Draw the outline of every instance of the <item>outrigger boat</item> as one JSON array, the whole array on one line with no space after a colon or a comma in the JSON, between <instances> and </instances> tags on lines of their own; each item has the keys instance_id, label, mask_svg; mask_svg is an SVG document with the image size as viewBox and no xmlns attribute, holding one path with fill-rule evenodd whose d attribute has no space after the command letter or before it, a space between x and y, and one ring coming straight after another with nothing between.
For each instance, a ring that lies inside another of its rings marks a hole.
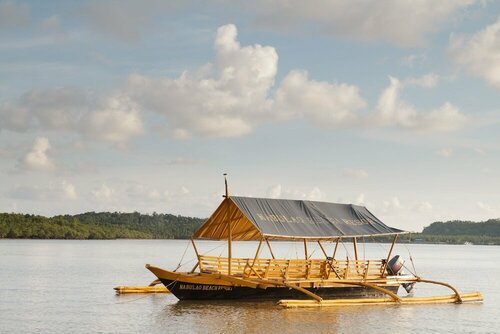
<instances>
[{"instance_id":1,"label":"outrigger boat","mask_svg":"<svg viewBox=\"0 0 500 334\"><path fill-rule=\"evenodd\" d=\"M197 264L188 272L169 271L147 264L147 268L180 300L247 299L279 300L279 304L285 307L307 307L344 305L438 303L460 303L468 301L482 301L480 292L461 294L449 284L425 279L412 274L405 274L401 271L403 263L399 256L391 257L398 235L407 232L384 224L363 206L310 201L240 197L228 196L227 181L225 198L213 214L193 235L191 242L197 257ZM385 259L358 259L357 240L361 237L393 235L391 247ZM446 286L453 291L453 295L428 297L401 297L397 294L401 285L410 293L415 283L431 283ZM270 241L285 240L304 243L304 259L279 259L274 256ZM201 255L194 241L199 239L227 241L227 257ZM232 257L232 241L259 241L254 257L246 258ZM351 239L354 246L354 259L336 259L339 242ZM311 259L307 249L309 243L317 243L323 254L323 258ZM260 258L263 244L269 248L270 258ZM324 242L334 242L333 254L326 253Z\"/></svg>"}]
</instances>

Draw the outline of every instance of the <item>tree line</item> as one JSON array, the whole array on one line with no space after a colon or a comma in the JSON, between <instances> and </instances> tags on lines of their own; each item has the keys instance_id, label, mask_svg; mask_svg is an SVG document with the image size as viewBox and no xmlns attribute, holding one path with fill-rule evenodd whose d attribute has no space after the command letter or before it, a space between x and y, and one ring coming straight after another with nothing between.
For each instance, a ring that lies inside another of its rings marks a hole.
<instances>
[{"instance_id":1,"label":"tree line","mask_svg":"<svg viewBox=\"0 0 500 334\"><path fill-rule=\"evenodd\" d=\"M164 214L143 215L137 212L130 213L110 212L88 212L83 214L71 215L62 215L51 217L46 217L38 215L10 213L0 213L0 238L57 239L117 239L121 238L140 239L157 239L188 238L202 223L204 219Z\"/></svg>"},{"instance_id":2,"label":"tree line","mask_svg":"<svg viewBox=\"0 0 500 334\"><path fill-rule=\"evenodd\" d=\"M168 214L157 214L147 215L136 212L131 213L111 212L88 212L75 215L62 215L51 217L46 217L38 215L11 213L0 213L0 238L53 239L118 239L122 238L135 239L180 239L189 238L199 226L203 223L204 219ZM424 228L421 233L404 234L399 236L399 242L448 243L455 244L462 244L467 242L477 244L491 244L500 245L500 219L492 219L482 222L460 221L435 222ZM367 241L390 242L392 238L387 236L385 237L372 238Z\"/></svg>"},{"instance_id":3,"label":"tree line","mask_svg":"<svg viewBox=\"0 0 500 334\"><path fill-rule=\"evenodd\" d=\"M398 237L398 242L419 243L433 243L462 244L467 243L487 245L500 245L500 219L491 219L482 222L462 221L458 220L443 222L435 222L424 228L421 233L415 233L403 234ZM393 237L387 236L370 239L371 241L382 242L390 242Z\"/></svg>"}]
</instances>

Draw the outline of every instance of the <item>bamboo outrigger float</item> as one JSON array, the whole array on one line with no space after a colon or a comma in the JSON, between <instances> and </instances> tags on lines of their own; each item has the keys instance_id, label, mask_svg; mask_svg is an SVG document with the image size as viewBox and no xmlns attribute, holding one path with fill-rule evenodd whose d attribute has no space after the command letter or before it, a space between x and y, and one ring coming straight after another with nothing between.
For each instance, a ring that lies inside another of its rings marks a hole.
<instances>
[{"instance_id":1,"label":"bamboo outrigger float","mask_svg":"<svg viewBox=\"0 0 500 334\"><path fill-rule=\"evenodd\" d=\"M321 307L347 305L406 304L439 303L461 303L483 300L480 292L461 294L449 284L425 279L412 274L405 274L401 271L402 263L398 256L391 257L398 235L407 232L387 226L363 206L295 200L266 199L229 196L226 182L226 196L212 216L194 233L191 241L198 260L196 264L189 272L170 271L147 264L147 268L179 299L276 299L283 307ZM358 258L357 237L392 235L393 240L386 258L366 260ZM430 297L400 297L397 293L400 285L410 292L416 283L428 283L442 285L453 290L453 295ZM276 259L270 244L274 240L285 240L301 242L304 246L304 259ZM199 254L195 239L227 240L227 257L216 257ZM232 243L236 241L259 241L254 258L237 258L232 256ZM336 259L339 242L351 239L354 246L354 259ZM317 243L323 254L323 258L311 259L308 250L308 243ZM324 242L334 242L335 246L332 254L326 253ZM272 258L260 258L263 245L268 247Z\"/></svg>"},{"instance_id":2,"label":"bamboo outrigger float","mask_svg":"<svg viewBox=\"0 0 500 334\"><path fill-rule=\"evenodd\" d=\"M163 285L159 279L156 279L147 286L120 286L114 287L116 294L127 294L148 293L169 293L170 291Z\"/></svg>"}]
</instances>

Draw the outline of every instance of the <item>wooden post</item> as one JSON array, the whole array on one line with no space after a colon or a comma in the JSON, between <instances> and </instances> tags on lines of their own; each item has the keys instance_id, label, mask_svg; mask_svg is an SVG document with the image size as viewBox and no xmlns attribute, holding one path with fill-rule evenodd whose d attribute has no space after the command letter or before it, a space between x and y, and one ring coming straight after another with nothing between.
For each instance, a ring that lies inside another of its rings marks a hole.
<instances>
[{"instance_id":1,"label":"wooden post","mask_svg":"<svg viewBox=\"0 0 500 334\"><path fill-rule=\"evenodd\" d=\"M358 258L357 244L357 240L356 237L353 237L353 243L354 251L355 259L357 262Z\"/></svg>"},{"instance_id":2,"label":"wooden post","mask_svg":"<svg viewBox=\"0 0 500 334\"><path fill-rule=\"evenodd\" d=\"M317 242L321 249L326 259L328 256L323 246L320 241L321 240L317 240Z\"/></svg>"},{"instance_id":3,"label":"wooden post","mask_svg":"<svg viewBox=\"0 0 500 334\"><path fill-rule=\"evenodd\" d=\"M200 256L199 254L193 238L191 238L191 242L193 246L195 253L199 261Z\"/></svg>"},{"instance_id":4,"label":"wooden post","mask_svg":"<svg viewBox=\"0 0 500 334\"><path fill-rule=\"evenodd\" d=\"M333 261L335 258L336 254L340 240L342 239L339 237L336 242L336 243L332 257Z\"/></svg>"},{"instance_id":5,"label":"wooden post","mask_svg":"<svg viewBox=\"0 0 500 334\"><path fill-rule=\"evenodd\" d=\"M260 250L262 244L263 238L261 238L259 243L258 246L255 256L253 260L252 267L253 267L258 257Z\"/></svg>"},{"instance_id":6,"label":"wooden post","mask_svg":"<svg viewBox=\"0 0 500 334\"><path fill-rule=\"evenodd\" d=\"M231 275L231 271L232 247L232 231L231 220L231 216L229 212L229 208L228 209L227 217L228 229L228 275ZM228 205L229 207L229 202L228 201Z\"/></svg>"},{"instance_id":7,"label":"wooden post","mask_svg":"<svg viewBox=\"0 0 500 334\"><path fill-rule=\"evenodd\" d=\"M269 242L267 238L265 238L266 243L268 247L272 257L272 259L275 259L275 257L272 250Z\"/></svg>"},{"instance_id":8,"label":"wooden post","mask_svg":"<svg viewBox=\"0 0 500 334\"><path fill-rule=\"evenodd\" d=\"M193 268L191 271L193 273L198 266L200 267L200 273L202 270L201 262L200 260L200 256L199 254L193 238L191 238L191 242L193 246L195 253L197 257L198 262L197 263Z\"/></svg>"},{"instance_id":9,"label":"wooden post","mask_svg":"<svg viewBox=\"0 0 500 334\"><path fill-rule=\"evenodd\" d=\"M397 233L396 235L395 233L393 240L393 241L388 254L384 265L381 272L382 276L385 276L386 274L386 269L392 252L395 244L398 237Z\"/></svg>"},{"instance_id":10,"label":"wooden post","mask_svg":"<svg viewBox=\"0 0 500 334\"><path fill-rule=\"evenodd\" d=\"M308 258L308 250L307 245L307 241L304 237L304 245L305 257L306 261Z\"/></svg>"}]
</instances>

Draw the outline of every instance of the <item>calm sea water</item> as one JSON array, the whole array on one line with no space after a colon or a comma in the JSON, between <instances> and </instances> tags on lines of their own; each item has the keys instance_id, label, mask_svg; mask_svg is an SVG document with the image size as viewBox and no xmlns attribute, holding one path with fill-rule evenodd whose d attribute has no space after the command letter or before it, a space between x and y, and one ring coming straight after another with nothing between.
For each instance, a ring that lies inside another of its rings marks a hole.
<instances>
[{"instance_id":1,"label":"calm sea water","mask_svg":"<svg viewBox=\"0 0 500 334\"><path fill-rule=\"evenodd\" d=\"M170 294L116 296L112 288L117 285L146 285L155 278L144 267L145 262L167 268L175 268L183 255L186 269L192 269L194 255L185 240L154 240L72 241L30 240L0 240L0 333L268 333L452 333L500 333L500 293L499 289L500 265L500 246L398 245L394 253L405 257L407 267L413 270L408 254L413 258L416 271L422 277L446 281L454 285L461 291L481 291L485 299L483 304L399 306L368 306L316 309L283 309L272 302L180 302ZM383 258L390 246L385 244L360 244L359 257ZM277 241L272 249L282 257L304 256L300 245ZM237 256L252 256L256 248L256 243L235 243L233 252ZM199 242L199 248L205 253L214 248L210 254L225 254L223 243ZM417 287L416 295L424 295L432 293L449 294L447 290L430 286ZM351 244L340 247L340 256L352 255ZM312 243L308 251L316 251Z\"/></svg>"}]
</instances>

